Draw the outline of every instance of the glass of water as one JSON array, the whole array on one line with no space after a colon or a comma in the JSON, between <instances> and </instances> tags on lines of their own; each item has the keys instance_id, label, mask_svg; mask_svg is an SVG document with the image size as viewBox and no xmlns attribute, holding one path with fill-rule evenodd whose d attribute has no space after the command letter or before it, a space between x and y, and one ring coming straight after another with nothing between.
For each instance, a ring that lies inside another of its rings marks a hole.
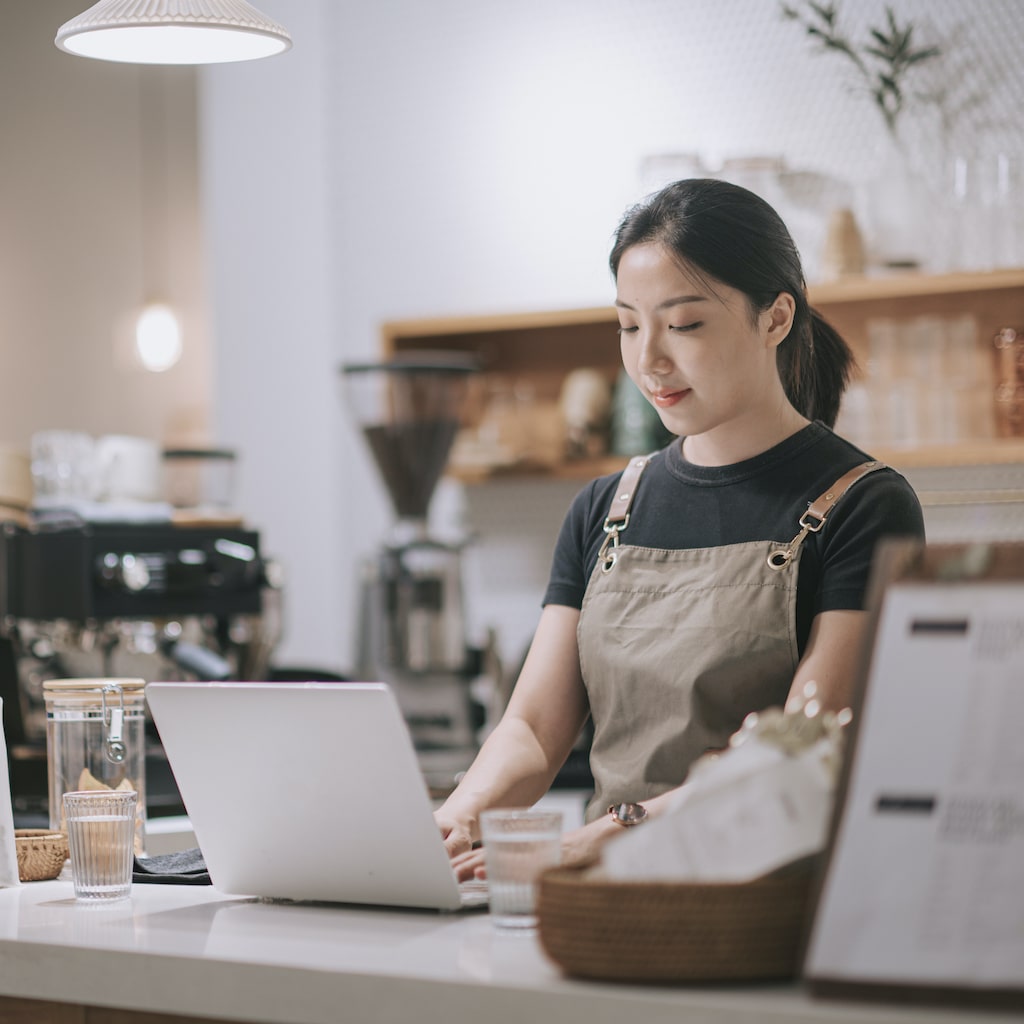
<instances>
[{"instance_id":1,"label":"glass of water","mask_svg":"<svg viewBox=\"0 0 1024 1024\"><path fill-rule=\"evenodd\" d=\"M497 928L528 930L536 927L536 885L539 874L561 862L562 811L515 808L490 810L481 814L481 829L487 873L491 920Z\"/></svg>"},{"instance_id":2,"label":"glass of water","mask_svg":"<svg viewBox=\"0 0 1024 1024\"><path fill-rule=\"evenodd\" d=\"M75 896L78 900L111 901L127 898L131 891L134 850L136 806L138 794L130 790L90 790L64 793L63 802Z\"/></svg>"}]
</instances>

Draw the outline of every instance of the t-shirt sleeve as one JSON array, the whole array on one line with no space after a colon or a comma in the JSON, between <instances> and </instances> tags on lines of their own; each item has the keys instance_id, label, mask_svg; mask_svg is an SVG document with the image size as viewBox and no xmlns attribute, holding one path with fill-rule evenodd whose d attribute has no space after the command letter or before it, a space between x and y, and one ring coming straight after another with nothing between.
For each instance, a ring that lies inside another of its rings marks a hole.
<instances>
[{"instance_id":1,"label":"t-shirt sleeve","mask_svg":"<svg viewBox=\"0 0 1024 1024\"><path fill-rule=\"evenodd\" d=\"M842 610L863 610L873 557L878 543L886 537L911 537L924 540L924 522L919 500L907 481L894 471L875 474L854 485L840 501L830 516L823 531L823 553L821 583L815 602L815 611Z\"/></svg>"},{"instance_id":2,"label":"t-shirt sleeve","mask_svg":"<svg viewBox=\"0 0 1024 1024\"><path fill-rule=\"evenodd\" d=\"M585 567L587 554L589 525L591 524L596 484L596 480L579 492L573 501L563 521L556 543L548 585L543 598L543 605L554 604L581 609L588 580Z\"/></svg>"}]
</instances>

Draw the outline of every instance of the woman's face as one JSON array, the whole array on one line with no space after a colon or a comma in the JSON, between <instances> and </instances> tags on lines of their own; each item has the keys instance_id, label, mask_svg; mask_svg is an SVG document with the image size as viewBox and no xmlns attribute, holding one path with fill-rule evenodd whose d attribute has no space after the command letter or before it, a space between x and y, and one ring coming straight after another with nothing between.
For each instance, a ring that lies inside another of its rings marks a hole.
<instances>
[{"instance_id":1,"label":"woman's face","mask_svg":"<svg viewBox=\"0 0 1024 1024\"><path fill-rule=\"evenodd\" d=\"M617 300L622 360L627 373L658 412L667 429L683 437L717 432L718 437L739 439L764 427L765 417L778 416L780 401L785 401L776 366L776 347L791 327L792 313L780 319L777 306L793 300L784 294L771 309L753 318L746 295L717 281L703 283L697 275L689 275L660 243L645 243L628 248L621 257L617 277Z\"/></svg>"}]
</instances>

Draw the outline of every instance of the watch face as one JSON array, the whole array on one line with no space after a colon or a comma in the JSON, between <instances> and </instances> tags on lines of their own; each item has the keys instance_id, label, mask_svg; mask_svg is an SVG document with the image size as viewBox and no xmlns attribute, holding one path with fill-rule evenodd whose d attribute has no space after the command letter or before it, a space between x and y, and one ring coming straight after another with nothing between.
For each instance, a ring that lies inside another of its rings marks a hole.
<instances>
[{"instance_id":1,"label":"watch face","mask_svg":"<svg viewBox=\"0 0 1024 1024\"><path fill-rule=\"evenodd\" d=\"M609 812L615 821L624 826L631 826L641 823L647 816L647 810L642 804L634 803L623 803L609 807Z\"/></svg>"}]
</instances>

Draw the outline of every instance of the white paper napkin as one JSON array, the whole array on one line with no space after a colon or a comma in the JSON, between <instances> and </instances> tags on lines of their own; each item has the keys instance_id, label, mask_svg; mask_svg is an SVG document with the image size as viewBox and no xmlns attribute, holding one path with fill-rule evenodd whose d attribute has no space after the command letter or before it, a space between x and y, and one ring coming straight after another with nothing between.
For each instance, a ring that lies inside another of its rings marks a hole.
<instances>
[{"instance_id":1,"label":"white paper napkin","mask_svg":"<svg viewBox=\"0 0 1024 1024\"><path fill-rule=\"evenodd\" d=\"M629 830L607 844L602 858L606 876L619 880L651 880L681 882L745 882L824 849L834 793L830 740L826 737L796 755L754 737L699 768L665 812L648 823Z\"/></svg>"}]
</instances>

